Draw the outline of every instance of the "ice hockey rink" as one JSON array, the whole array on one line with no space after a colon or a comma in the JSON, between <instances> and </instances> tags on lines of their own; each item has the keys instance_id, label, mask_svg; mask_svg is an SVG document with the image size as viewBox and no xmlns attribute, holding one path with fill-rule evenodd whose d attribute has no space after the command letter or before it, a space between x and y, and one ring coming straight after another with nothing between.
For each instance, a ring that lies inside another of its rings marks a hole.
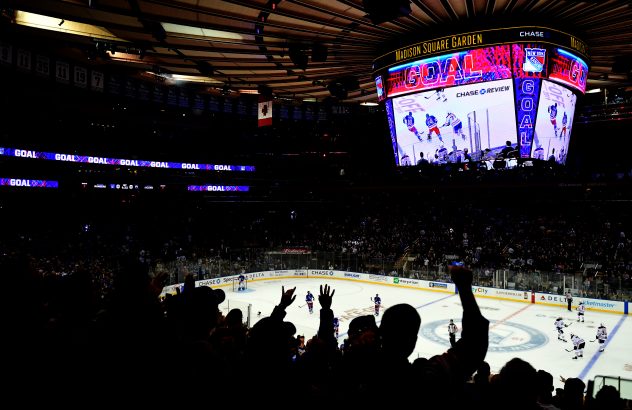
<instances>
[{"instance_id":1,"label":"ice hockey rink","mask_svg":"<svg viewBox=\"0 0 632 410\"><path fill-rule=\"evenodd\" d=\"M626 320L627 316L586 310L585 323L577 323L577 314L560 307L476 297L482 313L490 322L489 349L485 360L490 364L492 372L498 372L505 363L516 356L527 361L536 368L548 371L553 375L556 387L564 387L559 378L579 377L586 382L598 375L632 379L632 320ZM326 280L319 279L289 279L250 281L246 290L241 292L226 291L226 300L220 307L224 310L251 304L251 325L255 324L259 319L270 315L274 306L280 302L282 285L285 289L296 287L296 301L287 308L285 321L291 321L297 327L297 334L305 335L307 340L315 335L318 327L320 305L315 301L313 314L309 314L304 298L308 290L317 298L320 284L329 284L335 291L332 308L340 323L338 343L343 343L350 322L354 317L374 313L374 306L370 298L378 294L382 300L382 310L376 320L379 326L384 309L399 303L408 303L417 309L422 319L417 345L410 359L441 354L449 348L447 325L451 318L461 328L461 308L459 295L421 290L369 284L343 280ZM572 350L571 332L586 340L583 358L573 361L574 353L565 350ZM607 327L609 337L604 352L599 353L599 343L595 341L596 331L601 322ZM558 340L554 322L559 315L570 325L565 329L566 343Z\"/></svg>"}]
</instances>

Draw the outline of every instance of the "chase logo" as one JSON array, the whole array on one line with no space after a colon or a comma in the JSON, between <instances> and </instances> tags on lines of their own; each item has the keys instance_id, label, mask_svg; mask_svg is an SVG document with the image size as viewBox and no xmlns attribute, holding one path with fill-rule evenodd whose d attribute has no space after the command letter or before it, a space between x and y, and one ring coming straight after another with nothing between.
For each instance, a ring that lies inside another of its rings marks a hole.
<instances>
[{"instance_id":1,"label":"chase logo","mask_svg":"<svg viewBox=\"0 0 632 410\"><path fill-rule=\"evenodd\" d=\"M488 352L497 352L510 353L534 349L542 346L549 341L548 337L543 333L531 327L512 322L501 322L490 320ZM449 320L441 320L428 323L422 326L420 333L424 338L446 346L450 346L448 334L448 328ZM457 327L462 330L462 324L455 321ZM457 339L461 335L457 333Z\"/></svg>"},{"instance_id":2,"label":"chase logo","mask_svg":"<svg viewBox=\"0 0 632 410\"><path fill-rule=\"evenodd\" d=\"M522 67L524 72L540 73L543 71L546 57L546 50L537 48L525 48L525 60Z\"/></svg>"}]
</instances>

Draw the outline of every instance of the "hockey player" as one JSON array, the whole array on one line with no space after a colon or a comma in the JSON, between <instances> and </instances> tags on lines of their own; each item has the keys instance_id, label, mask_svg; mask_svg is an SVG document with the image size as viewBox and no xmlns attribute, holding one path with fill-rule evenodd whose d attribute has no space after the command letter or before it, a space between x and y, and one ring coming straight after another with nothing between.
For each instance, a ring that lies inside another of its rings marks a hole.
<instances>
[{"instance_id":1,"label":"hockey player","mask_svg":"<svg viewBox=\"0 0 632 410\"><path fill-rule=\"evenodd\" d=\"M565 111L562 120L562 128L560 133L560 137L561 139L565 139L566 135L567 127L566 128L568 119L566 112Z\"/></svg>"},{"instance_id":2,"label":"hockey player","mask_svg":"<svg viewBox=\"0 0 632 410\"><path fill-rule=\"evenodd\" d=\"M313 312L313 304L314 298L313 293L312 295L310 291L307 291L307 294L305 300L307 304L309 311L310 314L314 313Z\"/></svg>"},{"instance_id":3,"label":"hockey player","mask_svg":"<svg viewBox=\"0 0 632 410\"><path fill-rule=\"evenodd\" d=\"M535 150L534 151L533 158L543 160L544 158L544 150L542 146L538 144Z\"/></svg>"},{"instance_id":4,"label":"hockey player","mask_svg":"<svg viewBox=\"0 0 632 410\"><path fill-rule=\"evenodd\" d=\"M334 333L337 340L339 333L339 319L336 317L334 317L333 319L333 323Z\"/></svg>"},{"instance_id":5,"label":"hockey player","mask_svg":"<svg viewBox=\"0 0 632 410\"><path fill-rule=\"evenodd\" d=\"M561 341L566 342L566 340L563 335L564 333L563 329L569 325L565 325L562 317L558 317L554 324L558 332L558 340L563 340Z\"/></svg>"},{"instance_id":6,"label":"hockey player","mask_svg":"<svg viewBox=\"0 0 632 410\"><path fill-rule=\"evenodd\" d=\"M454 347L456 342L455 338L457 331L458 333L458 328L454 323L452 319L451 318L448 327L449 338L451 346Z\"/></svg>"},{"instance_id":7,"label":"hockey player","mask_svg":"<svg viewBox=\"0 0 632 410\"><path fill-rule=\"evenodd\" d=\"M415 121L413 115L412 117L412 112L408 112L410 113L403 118L404 125L405 123L407 127L410 132L414 133L418 140L422 141L421 135L414 125Z\"/></svg>"},{"instance_id":8,"label":"hockey player","mask_svg":"<svg viewBox=\"0 0 632 410\"><path fill-rule=\"evenodd\" d=\"M449 111L446 117L446 121L443 126L446 126L451 125L453 129L455 135L460 135L464 141L466 137L462 129L462 123L460 119L454 114L450 112Z\"/></svg>"},{"instance_id":9,"label":"hockey player","mask_svg":"<svg viewBox=\"0 0 632 410\"><path fill-rule=\"evenodd\" d=\"M554 134L557 138L557 125L556 121L557 113L557 103L555 103L555 104L548 107L548 111L550 115L550 121L554 128Z\"/></svg>"},{"instance_id":10,"label":"hockey player","mask_svg":"<svg viewBox=\"0 0 632 410\"><path fill-rule=\"evenodd\" d=\"M580 300L579 304L576 309L577 309L578 318L577 320L579 323L581 318L581 322L584 322L584 318L585 308L584 304Z\"/></svg>"},{"instance_id":11,"label":"hockey player","mask_svg":"<svg viewBox=\"0 0 632 410\"><path fill-rule=\"evenodd\" d=\"M604 326L602 322L597 330L596 338L599 342L600 346L599 352L603 352L605 348L604 344L607 339L607 330L605 326Z\"/></svg>"},{"instance_id":12,"label":"hockey player","mask_svg":"<svg viewBox=\"0 0 632 410\"><path fill-rule=\"evenodd\" d=\"M436 155L438 156L439 164L446 164L448 160L448 152L447 148L442 145L441 146L440 148L436 150Z\"/></svg>"},{"instance_id":13,"label":"hockey player","mask_svg":"<svg viewBox=\"0 0 632 410\"><path fill-rule=\"evenodd\" d=\"M571 333L571 340L574 346L575 355L572 359L576 359L579 357L583 357L583 350L585 346L585 340L580 337Z\"/></svg>"},{"instance_id":14,"label":"hockey player","mask_svg":"<svg viewBox=\"0 0 632 410\"><path fill-rule=\"evenodd\" d=\"M238 277L238 291L246 290L245 289L245 281L246 279L244 275L242 274L241 273Z\"/></svg>"},{"instance_id":15,"label":"hockey player","mask_svg":"<svg viewBox=\"0 0 632 410\"><path fill-rule=\"evenodd\" d=\"M431 140L433 131L435 133L436 133L440 141L443 142L442 137L440 131L438 127L438 122L435 116L433 116L427 113L426 116L426 124L428 128L428 140Z\"/></svg>"},{"instance_id":16,"label":"hockey player","mask_svg":"<svg viewBox=\"0 0 632 410\"><path fill-rule=\"evenodd\" d=\"M381 299L377 293L373 299L375 311L375 316L379 316L379 312L381 304Z\"/></svg>"},{"instance_id":17,"label":"hockey player","mask_svg":"<svg viewBox=\"0 0 632 410\"><path fill-rule=\"evenodd\" d=\"M446 89L442 88L441 88L436 91L437 97L437 101L442 100L443 102L447 102L447 98L445 95L444 90Z\"/></svg>"},{"instance_id":18,"label":"hockey player","mask_svg":"<svg viewBox=\"0 0 632 410\"><path fill-rule=\"evenodd\" d=\"M405 166L411 166L412 164L412 163L409 156L406 154L405 154L401 157L400 164L400 165Z\"/></svg>"}]
</instances>

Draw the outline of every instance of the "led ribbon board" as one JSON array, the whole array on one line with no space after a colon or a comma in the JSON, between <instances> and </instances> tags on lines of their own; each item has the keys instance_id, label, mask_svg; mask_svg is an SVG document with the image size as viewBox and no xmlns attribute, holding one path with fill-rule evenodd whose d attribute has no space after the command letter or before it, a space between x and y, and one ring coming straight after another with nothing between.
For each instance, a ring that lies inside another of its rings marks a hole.
<instances>
[{"instance_id":1,"label":"led ribbon board","mask_svg":"<svg viewBox=\"0 0 632 410\"><path fill-rule=\"evenodd\" d=\"M18 187L31 188L51 188L55 189L59 187L58 181L50 180L35 180L31 179L9 178L0 178L0 186Z\"/></svg>"},{"instance_id":2,"label":"led ribbon board","mask_svg":"<svg viewBox=\"0 0 632 410\"><path fill-rule=\"evenodd\" d=\"M55 161L82 163L101 165L138 167L186 170L223 171L235 171L254 172L255 166L237 165L209 164L188 163L124 159L79 155L37 151L11 148L4 148L0 147L0 155L11 157L48 160Z\"/></svg>"},{"instance_id":3,"label":"led ribbon board","mask_svg":"<svg viewBox=\"0 0 632 410\"><path fill-rule=\"evenodd\" d=\"M189 185L187 188L188 191L211 192L249 192L249 186L234 186L212 185Z\"/></svg>"}]
</instances>

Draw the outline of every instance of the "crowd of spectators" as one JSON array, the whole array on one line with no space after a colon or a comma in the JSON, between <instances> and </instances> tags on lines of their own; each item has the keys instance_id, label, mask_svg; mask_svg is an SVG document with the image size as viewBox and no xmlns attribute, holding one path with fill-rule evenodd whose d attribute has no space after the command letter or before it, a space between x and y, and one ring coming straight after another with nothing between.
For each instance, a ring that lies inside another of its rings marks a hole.
<instances>
[{"instance_id":1,"label":"crowd of spectators","mask_svg":"<svg viewBox=\"0 0 632 410\"><path fill-rule=\"evenodd\" d=\"M5 324L5 341L12 352L5 360L5 369L11 376L5 383L24 405L43 403L73 406L98 398L101 404L141 401L144 405L188 404L205 400L231 400L245 407L294 408L299 405L324 406L409 406L412 398L425 408L459 408L484 406L490 408L586 410L593 409L616 410L630 408L615 389L607 385L597 393L584 396L585 384L579 379L569 377L553 397L553 376L518 358L508 361L497 374L491 374L485 360L488 344L488 320L483 317L472 293L472 272L460 267L451 272L463 308L462 337L445 353L429 358L408 359L416 345L421 319L416 309L406 303L388 307L378 323L372 316L360 316L350 321L347 339L339 346L334 334L335 290L322 284L317 300L321 307L318 329L316 335L297 335L294 323L284 321L287 308L296 301L295 289L281 288L279 304L251 328L243 325L240 310L232 310L225 316L218 311L225 298L223 290L194 286L194 276L187 276L182 291L161 301L158 297L163 282L160 276L150 279L145 266L138 261L122 260L114 273L114 291L105 299L98 298L87 274L78 274L44 280L23 257L8 257L0 261L2 272L12 272L14 289L5 299L13 308Z\"/></svg>"}]
</instances>

